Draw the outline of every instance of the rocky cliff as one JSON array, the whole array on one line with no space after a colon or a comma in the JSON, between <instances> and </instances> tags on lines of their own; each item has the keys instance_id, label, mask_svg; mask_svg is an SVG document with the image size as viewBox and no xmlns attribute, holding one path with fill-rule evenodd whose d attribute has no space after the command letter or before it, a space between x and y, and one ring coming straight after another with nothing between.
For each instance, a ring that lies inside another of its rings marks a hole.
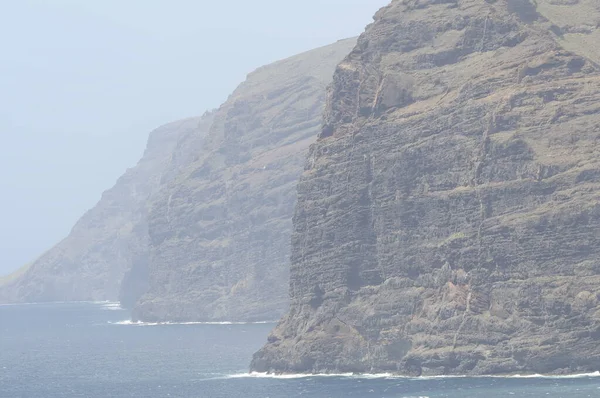
<instances>
[{"instance_id":1,"label":"rocky cliff","mask_svg":"<svg viewBox=\"0 0 600 398\"><path fill-rule=\"evenodd\" d=\"M133 318L151 321L211 320L216 321L277 319L285 311L288 300L288 286L291 221L295 204L296 186L309 145L315 141L320 128L327 86L331 81L335 67L354 47L356 39L342 41L261 68L249 75L215 114L213 123L195 162L152 199L149 221L150 249L149 256L150 288L134 309Z\"/></svg>"},{"instance_id":2,"label":"rocky cliff","mask_svg":"<svg viewBox=\"0 0 600 398\"><path fill-rule=\"evenodd\" d=\"M26 302L104 300L121 300L124 305L132 305L147 288L147 262L149 242L147 224L147 201L162 184L168 183L180 168L193 161L192 155L199 150L200 140L211 124L213 115L207 112L202 118L192 118L171 123L157 129L150 134L146 150L139 163L124 174L110 190L104 192L100 201L77 222L68 237L51 249L13 278L5 280L0 288L0 299L5 302Z\"/></svg>"},{"instance_id":3,"label":"rocky cliff","mask_svg":"<svg viewBox=\"0 0 600 398\"><path fill-rule=\"evenodd\" d=\"M409 375L585 372L600 370L600 74L597 39L600 22L600 2L587 0L396 0L378 13L349 56L336 69L319 141L311 147L300 183L293 227L290 286L291 308L253 360L252 370L278 372L392 372Z\"/></svg>"},{"instance_id":4,"label":"rocky cliff","mask_svg":"<svg viewBox=\"0 0 600 398\"><path fill-rule=\"evenodd\" d=\"M134 309L135 319L160 320L252 320L277 319L285 310L288 300L288 282L289 241L298 180L309 145L316 140L325 103L325 88L331 81L335 67L356 44L356 39L348 39L260 68L249 76L217 111L207 113L202 117L176 122L159 128L150 135L147 149L137 166L127 171L113 188L104 193L99 203L79 220L68 237L29 266L8 278L0 280L0 302L78 301L83 300L119 300L123 306L134 307L142 294L147 293Z\"/></svg>"}]
</instances>

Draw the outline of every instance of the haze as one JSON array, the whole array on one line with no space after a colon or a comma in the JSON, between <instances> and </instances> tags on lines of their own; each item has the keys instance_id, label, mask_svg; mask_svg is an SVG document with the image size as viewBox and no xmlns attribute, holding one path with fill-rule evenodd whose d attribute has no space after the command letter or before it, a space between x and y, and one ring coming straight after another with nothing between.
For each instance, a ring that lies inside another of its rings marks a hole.
<instances>
[{"instance_id":1,"label":"haze","mask_svg":"<svg viewBox=\"0 0 600 398\"><path fill-rule=\"evenodd\" d=\"M148 133L163 123L200 114L219 105L247 73L260 66L285 57L361 33L373 14L389 0L308 0L297 2L269 0L220 2L184 0L174 1L122 0L62 0L44 1L23 0L16 2L3 2L0 14L0 90L0 130L2 137L0 153L0 178L2 189L0 197L0 274L5 274L31 261L67 235L74 222L98 201L103 190L108 189L127 168L133 166L142 153Z\"/></svg>"}]
</instances>

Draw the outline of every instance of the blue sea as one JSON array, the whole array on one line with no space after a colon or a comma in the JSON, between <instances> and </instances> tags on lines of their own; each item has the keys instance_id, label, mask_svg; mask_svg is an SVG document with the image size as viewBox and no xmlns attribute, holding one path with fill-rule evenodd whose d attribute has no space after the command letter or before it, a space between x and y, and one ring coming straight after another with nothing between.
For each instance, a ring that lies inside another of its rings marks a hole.
<instances>
[{"instance_id":1,"label":"blue sea","mask_svg":"<svg viewBox=\"0 0 600 398\"><path fill-rule=\"evenodd\" d=\"M590 375L556 378L534 377L480 378L397 378L382 375L358 376L349 375L304 377L300 375L277 377L248 374L248 365L254 352L264 343L273 324L131 324L128 313L113 303L62 303L0 306L0 398L115 397L206 397L210 398L231 397L266 398L309 397L337 398L352 397L455 397L600 397L600 376Z\"/></svg>"}]
</instances>

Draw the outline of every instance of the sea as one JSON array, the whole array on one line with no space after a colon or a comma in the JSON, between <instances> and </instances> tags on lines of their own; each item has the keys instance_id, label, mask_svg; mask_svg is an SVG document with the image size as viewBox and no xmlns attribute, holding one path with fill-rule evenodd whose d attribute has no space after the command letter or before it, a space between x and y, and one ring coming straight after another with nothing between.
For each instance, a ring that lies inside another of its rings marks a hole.
<instances>
[{"instance_id":1,"label":"sea","mask_svg":"<svg viewBox=\"0 0 600 398\"><path fill-rule=\"evenodd\" d=\"M142 398L179 397L227 398L231 397L264 398L312 397L334 398L355 397L391 398L444 397L456 398L473 397L600 397L600 373L562 377L546 377L542 376L405 378L388 375L294 375L276 376L249 373L248 368L252 355L264 343L273 323L226 323L147 324L130 322L130 314L115 303L67 303L0 306L0 398L138 397Z\"/></svg>"}]
</instances>

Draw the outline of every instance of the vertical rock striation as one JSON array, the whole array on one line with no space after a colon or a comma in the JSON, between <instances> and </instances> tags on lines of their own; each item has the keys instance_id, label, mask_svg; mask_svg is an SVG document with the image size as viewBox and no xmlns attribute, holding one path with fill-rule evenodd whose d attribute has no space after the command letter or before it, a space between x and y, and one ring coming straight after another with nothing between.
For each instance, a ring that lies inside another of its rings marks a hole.
<instances>
[{"instance_id":1,"label":"vertical rock striation","mask_svg":"<svg viewBox=\"0 0 600 398\"><path fill-rule=\"evenodd\" d=\"M134 318L150 321L187 321L191 320L216 321L278 319L287 307L291 223L296 195L296 186L309 145L314 142L319 131L325 100L326 86L330 83L335 67L355 45L356 39L348 39L263 67L250 74L215 114L214 121L196 161L152 200L149 220L150 242L150 288L134 309Z\"/></svg>"},{"instance_id":2,"label":"vertical rock striation","mask_svg":"<svg viewBox=\"0 0 600 398\"><path fill-rule=\"evenodd\" d=\"M322 133L309 152L305 170L298 185L298 198L293 225L290 287L291 307L252 362L252 370L278 372L395 372L408 375L587 372L600 370L600 73L595 42L600 12L597 2L579 0L396 0L379 12L348 57L337 68L328 100Z\"/></svg>"}]
</instances>

